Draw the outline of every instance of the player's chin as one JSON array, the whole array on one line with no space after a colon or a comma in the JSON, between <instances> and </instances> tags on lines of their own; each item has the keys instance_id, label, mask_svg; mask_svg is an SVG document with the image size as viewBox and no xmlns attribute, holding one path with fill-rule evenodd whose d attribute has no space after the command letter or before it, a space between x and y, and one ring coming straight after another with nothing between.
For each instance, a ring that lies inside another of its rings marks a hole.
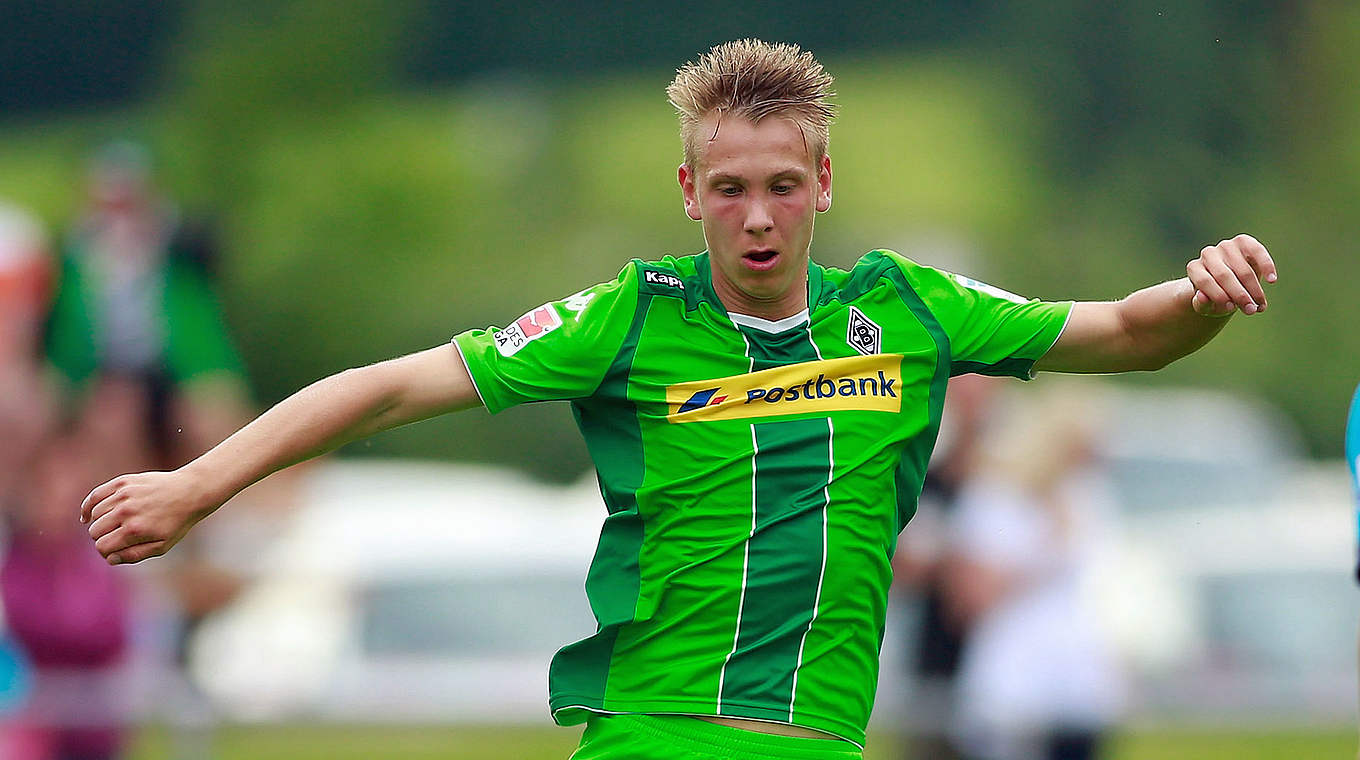
<instances>
[{"instance_id":1,"label":"player's chin","mask_svg":"<svg viewBox=\"0 0 1360 760\"><path fill-rule=\"evenodd\" d=\"M795 284L788 275L772 273L762 273L746 278L742 285L742 290L753 299L760 301L775 301L784 297Z\"/></svg>"}]
</instances>

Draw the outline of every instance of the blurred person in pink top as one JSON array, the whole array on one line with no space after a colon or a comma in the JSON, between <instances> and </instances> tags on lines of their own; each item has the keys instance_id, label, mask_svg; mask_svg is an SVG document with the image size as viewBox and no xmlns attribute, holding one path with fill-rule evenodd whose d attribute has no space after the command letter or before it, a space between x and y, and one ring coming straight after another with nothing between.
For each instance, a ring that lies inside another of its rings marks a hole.
<instances>
[{"instance_id":1,"label":"blurred person in pink top","mask_svg":"<svg viewBox=\"0 0 1360 760\"><path fill-rule=\"evenodd\" d=\"M31 684L0 730L0 757L4 760L103 760L120 756L125 732L120 667L127 645L129 598L126 579L89 553L83 529L70 525L69 505L102 470L92 468L93 451L74 436L58 432L59 399L42 356L43 327L53 295L54 265L48 239L39 221L22 209L0 202L0 441L0 514L4 527L0 544L0 599L3 603L6 634L26 661Z\"/></svg>"},{"instance_id":2,"label":"blurred person in pink top","mask_svg":"<svg viewBox=\"0 0 1360 760\"><path fill-rule=\"evenodd\" d=\"M52 268L48 239L38 219L19 207L0 201L0 442L0 517L6 514L15 501L24 470L37 445L55 418L54 395L45 381L40 355L41 326L51 294ZM29 665L14 643L4 616L0 615L0 724L0 758L16 757L12 713L29 694ZM5 531L0 528L0 557L4 557Z\"/></svg>"},{"instance_id":3,"label":"blurred person in pink top","mask_svg":"<svg viewBox=\"0 0 1360 760\"><path fill-rule=\"evenodd\" d=\"M6 512L9 531L8 545L0 565L0 591L10 632L32 666L32 691L15 718L5 760L108 760L121 756L126 732L128 695L122 665L128 649L130 594L127 575L120 575L88 550L88 539L80 525L70 521L69 505L79 497L91 475L88 446L68 434L51 434L38 446L25 467L26 478Z\"/></svg>"}]
</instances>

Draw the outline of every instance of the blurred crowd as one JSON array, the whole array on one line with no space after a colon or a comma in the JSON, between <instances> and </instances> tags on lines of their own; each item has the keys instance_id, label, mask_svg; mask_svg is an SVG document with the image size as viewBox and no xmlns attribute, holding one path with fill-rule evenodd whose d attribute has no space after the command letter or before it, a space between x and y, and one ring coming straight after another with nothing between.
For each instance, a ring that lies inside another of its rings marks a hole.
<instances>
[{"instance_id":1,"label":"blurred crowd","mask_svg":"<svg viewBox=\"0 0 1360 760\"><path fill-rule=\"evenodd\" d=\"M216 251L208 226L189 220L156 188L150 155L138 144L117 141L99 149L90 161L84 209L63 234L53 234L25 210L0 201L0 514L0 755L8 760L91 760L121 757L128 745L128 723L147 693L166 703L160 712L180 726L177 756L190 757L208 752L195 727L208 727L205 704L183 678L184 646L198 621L233 598L244 580L222 560L210 529L168 561L130 570L106 566L76 515L91 487L119 473L176 467L242 424L252 411L241 365L225 327L214 286ZM138 686L148 675L169 680L149 690Z\"/></svg>"}]
</instances>

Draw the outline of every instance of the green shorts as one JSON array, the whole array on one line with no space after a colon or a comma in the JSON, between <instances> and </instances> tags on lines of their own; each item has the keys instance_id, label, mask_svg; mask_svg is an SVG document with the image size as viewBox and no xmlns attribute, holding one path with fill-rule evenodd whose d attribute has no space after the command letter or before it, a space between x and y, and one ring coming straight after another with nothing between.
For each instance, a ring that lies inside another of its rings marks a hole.
<instances>
[{"instance_id":1,"label":"green shorts","mask_svg":"<svg viewBox=\"0 0 1360 760\"><path fill-rule=\"evenodd\" d=\"M689 716L653 715L602 715L590 718L580 744L570 760L862 760L862 750L853 743L842 740L778 736L720 725Z\"/></svg>"}]
</instances>

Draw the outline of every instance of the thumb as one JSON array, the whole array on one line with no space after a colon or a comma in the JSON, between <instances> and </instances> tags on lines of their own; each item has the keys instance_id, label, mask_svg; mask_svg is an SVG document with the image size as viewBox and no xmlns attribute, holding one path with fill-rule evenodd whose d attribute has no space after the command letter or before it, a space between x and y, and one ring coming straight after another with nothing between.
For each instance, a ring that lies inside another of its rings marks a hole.
<instances>
[{"instance_id":1,"label":"thumb","mask_svg":"<svg viewBox=\"0 0 1360 760\"><path fill-rule=\"evenodd\" d=\"M1202 316L1215 317L1226 317L1232 315L1235 311L1235 305L1230 301L1224 311L1201 291L1196 290L1192 300L1192 309L1198 314Z\"/></svg>"},{"instance_id":2,"label":"thumb","mask_svg":"<svg viewBox=\"0 0 1360 760\"><path fill-rule=\"evenodd\" d=\"M1192 309L1198 314L1202 316L1208 316L1212 314L1214 306L1211 300L1201 291L1197 289L1194 293L1192 300Z\"/></svg>"}]
</instances>

